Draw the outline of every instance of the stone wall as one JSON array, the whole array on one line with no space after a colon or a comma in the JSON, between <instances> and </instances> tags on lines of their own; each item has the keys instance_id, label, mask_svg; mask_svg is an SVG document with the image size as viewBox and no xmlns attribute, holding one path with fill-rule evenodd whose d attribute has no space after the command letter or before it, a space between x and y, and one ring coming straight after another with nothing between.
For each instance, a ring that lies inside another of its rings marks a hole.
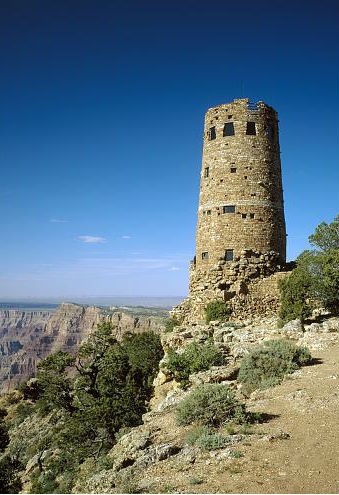
<instances>
[{"instance_id":1,"label":"stone wall","mask_svg":"<svg viewBox=\"0 0 339 495\"><path fill-rule=\"evenodd\" d=\"M186 323L201 322L205 317L205 308L208 302L218 299L227 303L232 310L231 318L237 321L245 320L256 315L260 317L276 316L280 305L278 281L286 276L291 266L279 263L279 254L272 251L264 254L250 250L244 250L230 263L221 258L207 270L202 271L197 269L193 263L191 264L190 277L190 296L171 312L172 316Z\"/></svg>"},{"instance_id":2,"label":"stone wall","mask_svg":"<svg viewBox=\"0 0 339 495\"><path fill-rule=\"evenodd\" d=\"M277 114L274 109L261 102L252 106L247 99L238 99L230 103L211 108L206 113L197 229L196 238L196 265L198 270L204 270L212 265L229 250L233 252L233 256L239 256L242 250L249 249L263 253L274 251L278 254L281 261L285 261L286 241L282 186Z\"/></svg>"}]
</instances>

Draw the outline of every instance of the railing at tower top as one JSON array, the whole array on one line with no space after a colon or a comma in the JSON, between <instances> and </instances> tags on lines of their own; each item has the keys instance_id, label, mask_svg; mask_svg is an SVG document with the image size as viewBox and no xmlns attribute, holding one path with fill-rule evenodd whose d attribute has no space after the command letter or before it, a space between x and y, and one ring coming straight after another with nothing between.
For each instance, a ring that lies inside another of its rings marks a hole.
<instances>
[{"instance_id":1,"label":"railing at tower top","mask_svg":"<svg viewBox=\"0 0 339 495\"><path fill-rule=\"evenodd\" d=\"M259 110L259 107L257 102L248 102L248 109L251 111L255 111Z\"/></svg>"}]
</instances>

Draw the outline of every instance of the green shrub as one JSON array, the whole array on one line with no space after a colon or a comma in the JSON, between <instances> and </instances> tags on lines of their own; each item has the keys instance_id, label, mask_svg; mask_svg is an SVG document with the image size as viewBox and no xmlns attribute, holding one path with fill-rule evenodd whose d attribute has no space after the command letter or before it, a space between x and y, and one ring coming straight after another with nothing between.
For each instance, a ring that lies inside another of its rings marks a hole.
<instances>
[{"instance_id":1,"label":"green shrub","mask_svg":"<svg viewBox=\"0 0 339 495\"><path fill-rule=\"evenodd\" d=\"M311 361L311 356L309 350L304 347L298 347L293 343L287 340L281 339L279 340L273 340L265 342L263 346L253 349L242 361L239 371L238 380L243 383L245 392L250 392L258 388L266 388L281 383L285 375L292 372Z\"/></svg>"},{"instance_id":2,"label":"green shrub","mask_svg":"<svg viewBox=\"0 0 339 495\"><path fill-rule=\"evenodd\" d=\"M206 324L213 320L226 321L232 312L230 307L226 305L224 301L220 300L216 300L208 303L205 309Z\"/></svg>"},{"instance_id":3,"label":"green shrub","mask_svg":"<svg viewBox=\"0 0 339 495\"><path fill-rule=\"evenodd\" d=\"M214 365L216 366L224 364L224 357L220 350L215 347L212 342L202 343L193 342L187 346L181 354L176 353L174 350L170 349L168 353L167 369L173 373L175 379L180 382L183 387L187 386L189 382L188 380L191 373L207 370Z\"/></svg>"},{"instance_id":4,"label":"green shrub","mask_svg":"<svg viewBox=\"0 0 339 495\"><path fill-rule=\"evenodd\" d=\"M247 421L247 414L245 410L245 406L236 399L233 391L228 386L219 384L204 384L199 386L186 397L177 407L177 420L180 425L188 425L194 423L213 427L217 427L232 420L236 423L243 423Z\"/></svg>"},{"instance_id":5,"label":"green shrub","mask_svg":"<svg viewBox=\"0 0 339 495\"><path fill-rule=\"evenodd\" d=\"M189 484L192 485L198 485L204 483L204 480L201 478L196 478L194 477L189 479Z\"/></svg>"},{"instance_id":6,"label":"green shrub","mask_svg":"<svg viewBox=\"0 0 339 495\"><path fill-rule=\"evenodd\" d=\"M189 445L196 445L197 442L202 435L210 434L211 430L209 427L202 425L198 425L189 430L185 436L185 443Z\"/></svg>"},{"instance_id":7,"label":"green shrub","mask_svg":"<svg viewBox=\"0 0 339 495\"><path fill-rule=\"evenodd\" d=\"M281 306L280 304L279 316L282 324L295 319L299 319L303 321L312 314L313 305L310 300L311 289L312 285L312 276L308 269L309 256L305 254L297 259L297 268L292 271L286 278L279 281L280 299Z\"/></svg>"},{"instance_id":8,"label":"green shrub","mask_svg":"<svg viewBox=\"0 0 339 495\"><path fill-rule=\"evenodd\" d=\"M303 320L309 316L315 307L323 306L336 314L339 313L339 216L337 216L332 223L328 224L324 222L317 227L314 234L309 237L309 242L317 249L310 251L304 251L296 260L297 266L287 278L281 281L279 285L281 296L281 307L279 315L283 323L296 318Z\"/></svg>"},{"instance_id":9,"label":"green shrub","mask_svg":"<svg viewBox=\"0 0 339 495\"><path fill-rule=\"evenodd\" d=\"M200 436L197 441L196 444L198 446L202 449L205 450L215 450L224 448L227 445L229 445L230 441L228 437L225 436L218 432L210 432L208 433Z\"/></svg>"},{"instance_id":10,"label":"green shrub","mask_svg":"<svg viewBox=\"0 0 339 495\"><path fill-rule=\"evenodd\" d=\"M6 494L7 493L19 493L22 488L22 484L19 476L19 472L25 467L19 463L19 461L15 459L8 455L6 455L0 458L0 493Z\"/></svg>"},{"instance_id":11,"label":"green shrub","mask_svg":"<svg viewBox=\"0 0 339 495\"><path fill-rule=\"evenodd\" d=\"M176 326L177 326L180 324L178 320L176 318L170 317L165 320L165 332L168 333L172 332Z\"/></svg>"}]
</instances>

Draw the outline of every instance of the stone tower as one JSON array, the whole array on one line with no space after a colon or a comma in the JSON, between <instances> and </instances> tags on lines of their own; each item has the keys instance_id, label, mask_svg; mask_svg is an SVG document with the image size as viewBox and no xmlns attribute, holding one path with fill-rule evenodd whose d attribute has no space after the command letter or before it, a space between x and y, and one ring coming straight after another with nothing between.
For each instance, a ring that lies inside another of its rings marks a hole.
<instances>
[{"instance_id":1,"label":"stone tower","mask_svg":"<svg viewBox=\"0 0 339 495\"><path fill-rule=\"evenodd\" d=\"M278 117L275 110L262 102L251 104L248 99L237 99L230 103L217 106L208 110L205 117L203 153L196 239L196 270L207 270L222 258L227 262L239 257L244 250L251 250L259 253L276 252L280 262L284 262L286 257L286 241L278 127Z\"/></svg>"},{"instance_id":2,"label":"stone tower","mask_svg":"<svg viewBox=\"0 0 339 495\"><path fill-rule=\"evenodd\" d=\"M202 321L207 303L216 299L226 301L232 312L232 318L243 319L255 314L275 315L279 306L279 295L278 282L289 268L286 264L286 241L277 114L275 110L262 102L251 104L248 99L237 99L232 102L209 109L205 117L204 137L196 243L196 255L191 263L189 297L172 311L173 316L184 322Z\"/></svg>"}]
</instances>

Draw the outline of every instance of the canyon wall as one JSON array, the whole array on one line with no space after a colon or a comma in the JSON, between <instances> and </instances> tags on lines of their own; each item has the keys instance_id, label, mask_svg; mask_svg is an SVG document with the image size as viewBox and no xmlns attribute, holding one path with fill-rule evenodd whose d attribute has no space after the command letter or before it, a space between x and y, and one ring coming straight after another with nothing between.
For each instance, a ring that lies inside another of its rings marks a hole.
<instances>
[{"instance_id":1,"label":"canyon wall","mask_svg":"<svg viewBox=\"0 0 339 495\"><path fill-rule=\"evenodd\" d=\"M109 311L93 306L86 307L74 304L64 303L59 306L55 312L43 311L0 310L0 390L7 391L23 381L35 375L37 363L49 354L61 350L74 353L80 345L96 327L99 322L111 322L114 334L119 340L125 332L159 331L161 324L161 319L153 316L135 316L119 310Z\"/></svg>"}]
</instances>

